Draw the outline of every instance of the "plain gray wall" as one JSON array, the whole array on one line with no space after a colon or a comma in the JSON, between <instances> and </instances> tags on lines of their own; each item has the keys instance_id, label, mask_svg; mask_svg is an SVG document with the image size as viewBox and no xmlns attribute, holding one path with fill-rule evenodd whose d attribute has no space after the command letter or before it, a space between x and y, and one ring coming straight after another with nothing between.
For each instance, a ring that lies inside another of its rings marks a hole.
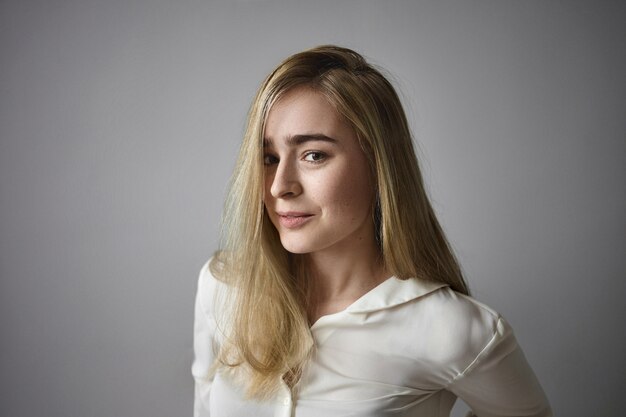
<instances>
[{"instance_id":1,"label":"plain gray wall","mask_svg":"<svg viewBox=\"0 0 626 417\"><path fill-rule=\"evenodd\" d=\"M191 416L192 307L198 270L217 245L220 213L250 100L264 75L287 55L322 43L336 43L356 49L389 71L401 92L419 147L422 166L436 210L462 262L475 297L500 311L512 325L558 416L610 416L626 411L624 304L626 269L626 107L625 6L619 1L273 1L46 1L0 0L0 416L154 417Z\"/></svg>"}]
</instances>

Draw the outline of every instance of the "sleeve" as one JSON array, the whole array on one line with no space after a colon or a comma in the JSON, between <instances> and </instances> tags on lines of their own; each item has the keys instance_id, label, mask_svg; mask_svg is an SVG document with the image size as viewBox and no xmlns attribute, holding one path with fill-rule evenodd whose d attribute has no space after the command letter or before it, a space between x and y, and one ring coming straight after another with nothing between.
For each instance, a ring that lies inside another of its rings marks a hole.
<instances>
[{"instance_id":1,"label":"sleeve","mask_svg":"<svg viewBox=\"0 0 626 417\"><path fill-rule=\"evenodd\" d=\"M536 377L517 342L510 326L502 317L498 317L493 336L466 369L453 379L447 389L466 402L476 417L513 417L549 417L553 415L547 399Z\"/></svg>"},{"instance_id":2,"label":"sleeve","mask_svg":"<svg viewBox=\"0 0 626 417\"><path fill-rule=\"evenodd\" d=\"M215 358L214 339L216 327L216 323L211 311L207 307L207 301L212 298L210 281L214 278L210 277L209 266L210 260L201 269L199 277L195 302L194 325L194 358L191 370L195 382L194 395L194 417L210 417L209 399L213 377L212 368Z\"/></svg>"}]
</instances>

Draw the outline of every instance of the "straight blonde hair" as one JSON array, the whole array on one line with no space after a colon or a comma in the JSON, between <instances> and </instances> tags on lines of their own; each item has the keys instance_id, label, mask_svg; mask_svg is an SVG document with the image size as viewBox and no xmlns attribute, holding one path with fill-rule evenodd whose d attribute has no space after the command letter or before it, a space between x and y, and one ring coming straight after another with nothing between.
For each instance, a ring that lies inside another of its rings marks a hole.
<instances>
[{"instance_id":1,"label":"straight blonde hair","mask_svg":"<svg viewBox=\"0 0 626 417\"><path fill-rule=\"evenodd\" d=\"M368 159L376 181L377 199L373 209L377 240L385 268L399 279L422 279L446 283L455 291L465 294L469 292L458 263L445 237L427 196L415 153L409 127L399 98L390 82L360 55L352 50L327 44L288 57L264 80L250 108L247 126L230 186L223 215L222 248L216 255L211 265L213 274L234 289L229 304L229 327L225 329L226 339L220 350L216 366L231 370L246 369L247 397L261 399L270 398L275 392L281 377L289 384L294 384L311 350L312 343L306 311L307 278L301 255L290 254L281 245L278 234L265 212L263 201L264 180L263 143L265 123L270 109L286 92L296 87L304 86L322 94L352 126Z\"/></svg>"}]
</instances>

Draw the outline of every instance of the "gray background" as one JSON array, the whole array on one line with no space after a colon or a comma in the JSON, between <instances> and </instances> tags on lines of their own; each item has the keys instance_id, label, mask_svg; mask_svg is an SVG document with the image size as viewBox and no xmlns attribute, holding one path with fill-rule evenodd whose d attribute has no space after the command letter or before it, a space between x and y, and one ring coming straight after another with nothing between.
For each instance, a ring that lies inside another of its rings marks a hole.
<instances>
[{"instance_id":1,"label":"gray background","mask_svg":"<svg viewBox=\"0 0 626 417\"><path fill-rule=\"evenodd\" d=\"M592 1L308 1L4 1L0 1L0 416L188 417L192 412L192 306L198 270L216 247L221 207L250 101L262 77L286 55L323 43L336 43L357 49L390 72L401 93L420 147L422 166L435 207L462 262L475 297L500 311L510 322L559 416L611 416L625 410L624 307L626 260L626 105L625 8L622 2ZM457 417L465 406L455 407Z\"/></svg>"}]
</instances>

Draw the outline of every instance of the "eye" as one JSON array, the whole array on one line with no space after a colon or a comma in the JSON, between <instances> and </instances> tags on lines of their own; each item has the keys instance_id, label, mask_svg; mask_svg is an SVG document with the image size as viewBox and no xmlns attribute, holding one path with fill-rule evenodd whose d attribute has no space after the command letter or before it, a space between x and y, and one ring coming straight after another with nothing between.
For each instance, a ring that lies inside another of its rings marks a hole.
<instances>
[{"instance_id":1,"label":"eye","mask_svg":"<svg viewBox=\"0 0 626 417\"><path fill-rule=\"evenodd\" d=\"M317 151L311 151L306 153L303 159L308 162L317 163L321 162L325 159L327 155L325 153Z\"/></svg>"},{"instance_id":2,"label":"eye","mask_svg":"<svg viewBox=\"0 0 626 417\"><path fill-rule=\"evenodd\" d=\"M264 165L268 166L271 165L278 163L278 158L275 156L270 154L266 154L263 159Z\"/></svg>"}]
</instances>

